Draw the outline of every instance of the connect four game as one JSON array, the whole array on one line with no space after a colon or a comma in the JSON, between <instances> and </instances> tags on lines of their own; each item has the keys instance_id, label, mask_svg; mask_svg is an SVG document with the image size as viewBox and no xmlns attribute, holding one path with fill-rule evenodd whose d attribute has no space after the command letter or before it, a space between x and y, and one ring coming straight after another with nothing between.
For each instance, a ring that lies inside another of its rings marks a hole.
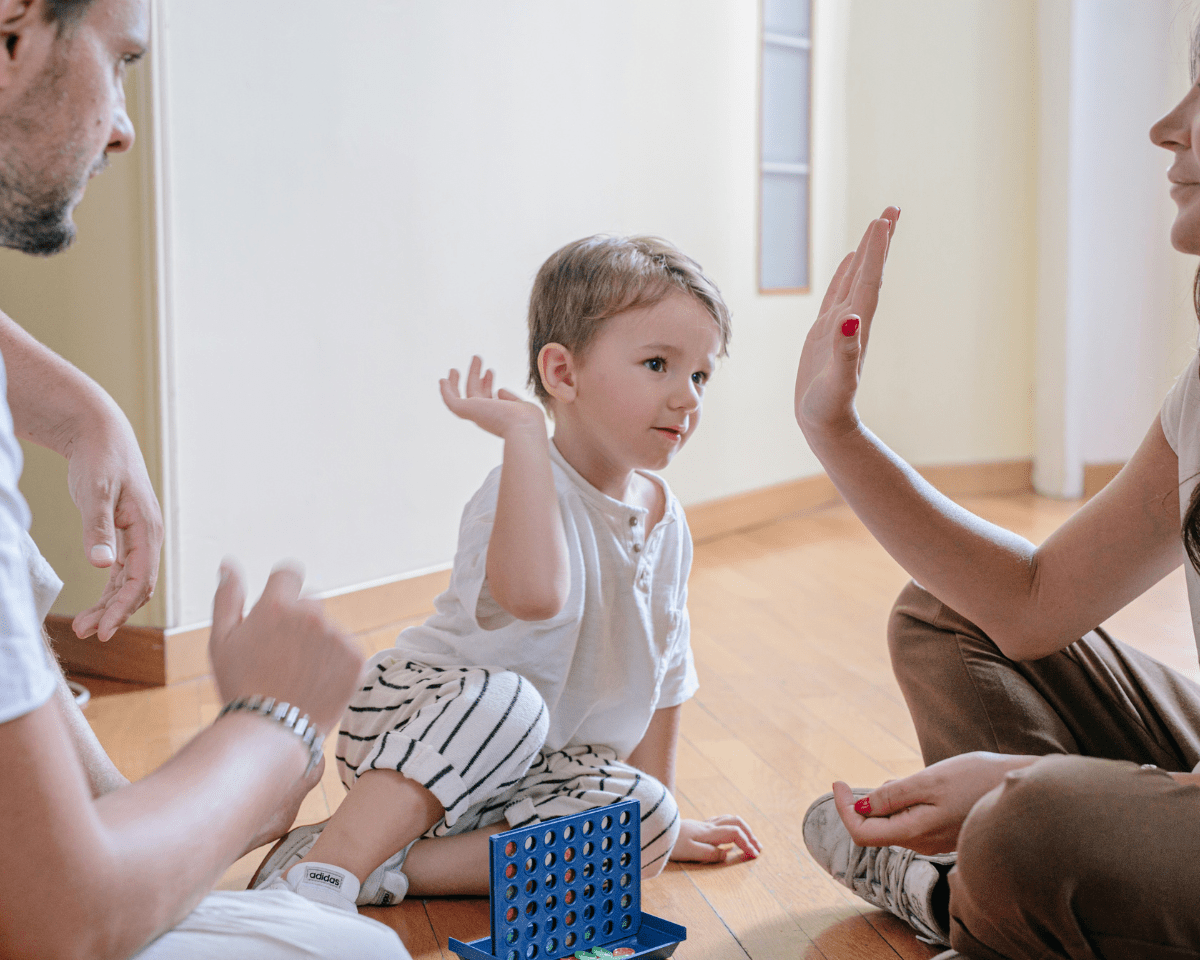
<instances>
[{"instance_id":1,"label":"connect four game","mask_svg":"<svg viewBox=\"0 0 1200 960\"><path fill-rule=\"evenodd\" d=\"M640 808L637 800L628 801L501 833L490 838L490 936L466 943L450 938L448 947L464 960L555 960L627 957L654 960L671 956L680 941L686 939L686 928L640 911Z\"/></svg>"}]
</instances>

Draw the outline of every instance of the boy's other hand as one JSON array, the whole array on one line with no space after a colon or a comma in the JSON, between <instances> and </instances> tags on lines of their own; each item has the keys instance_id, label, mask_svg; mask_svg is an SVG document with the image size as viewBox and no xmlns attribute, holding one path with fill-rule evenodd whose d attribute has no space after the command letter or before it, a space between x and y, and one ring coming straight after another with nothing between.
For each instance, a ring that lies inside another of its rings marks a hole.
<instances>
[{"instance_id":1,"label":"boy's other hand","mask_svg":"<svg viewBox=\"0 0 1200 960\"><path fill-rule=\"evenodd\" d=\"M460 375L457 369L452 369L448 377L439 381L442 397L448 408L456 415L501 438L507 438L513 429L528 429L532 427L545 433L545 417L540 407L523 399L510 391L501 389L493 395L494 370L483 371L481 357L474 356L467 374L464 393L460 395Z\"/></svg>"},{"instance_id":2,"label":"boy's other hand","mask_svg":"<svg viewBox=\"0 0 1200 960\"><path fill-rule=\"evenodd\" d=\"M703 821L686 819L682 820L678 839L670 855L670 860L677 861L719 863L726 861L729 844L741 849L744 859L755 859L761 852L761 845L751 829L742 818L735 815L719 815Z\"/></svg>"}]
</instances>

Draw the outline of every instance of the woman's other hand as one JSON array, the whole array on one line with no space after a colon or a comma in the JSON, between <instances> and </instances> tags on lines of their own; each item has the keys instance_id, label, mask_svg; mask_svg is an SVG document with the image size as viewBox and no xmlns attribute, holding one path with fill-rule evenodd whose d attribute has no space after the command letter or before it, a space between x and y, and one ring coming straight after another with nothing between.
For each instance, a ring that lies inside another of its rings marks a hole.
<instances>
[{"instance_id":1,"label":"woman's other hand","mask_svg":"<svg viewBox=\"0 0 1200 960\"><path fill-rule=\"evenodd\" d=\"M795 412L798 423L811 444L814 437L840 435L857 428L858 420L854 402L871 325L878 300L890 240L900 213L899 207L890 206L869 225L856 251L846 256L835 273L823 300L819 314L805 341L798 367L795 394Z\"/></svg>"},{"instance_id":2,"label":"woman's other hand","mask_svg":"<svg viewBox=\"0 0 1200 960\"><path fill-rule=\"evenodd\" d=\"M872 847L897 845L929 855L955 851L961 826L978 800L1001 784L1008 773L1030 765L1039 758L1031 756L1014 756L979 751L948 758L908 777L887 782L856 802L850 787L840 782L833 785L836 807L853 841L859 846Z\"/></svg>"}]
</instances>

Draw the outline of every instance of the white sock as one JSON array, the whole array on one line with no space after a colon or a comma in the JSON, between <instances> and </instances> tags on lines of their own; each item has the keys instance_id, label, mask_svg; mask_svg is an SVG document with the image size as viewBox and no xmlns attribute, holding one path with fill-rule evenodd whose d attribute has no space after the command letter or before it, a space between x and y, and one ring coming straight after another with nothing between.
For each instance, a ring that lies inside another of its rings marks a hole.
<instances>
[{"instance_id":1,"label":"white sock","mask_svg":"<svg viewBox=\"0 0 1200 960\"><path fill-rule=\"evenodd\" d=\"M292 866L283 877L266 887L277 888L281 885L308 899L353 913L358 913L355 903L360 887L360 882L352 873L338 866L310 861L303 861Z\"/></svg>"}]
</instances>

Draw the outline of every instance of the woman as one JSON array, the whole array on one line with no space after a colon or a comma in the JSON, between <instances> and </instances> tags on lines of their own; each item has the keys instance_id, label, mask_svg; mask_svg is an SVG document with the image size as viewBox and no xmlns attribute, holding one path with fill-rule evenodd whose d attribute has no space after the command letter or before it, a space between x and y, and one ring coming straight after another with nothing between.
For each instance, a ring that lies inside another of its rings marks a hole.
<instances>
[{"instance_id":1,"label":"woman","mask_svg":"<svg viewBox=\"0 0 1200 960\"><path fill-rule=\"evenodd\" d=\"M854 401L897 208L887 208L837 270L800 358L795 397L796 417L805 437L841 494L888 552L914 577L894 607L889 632L894 669L913 716L927 770L867 792L841 785L812 805L805 821L805 840L815 858L841 882L906 919L928 940L954 946L945 958L1200 957L1200 773L1200 688L1151 658L1118 643L1097 626L1184 561L1194 623L1200 628L1200 498L1200 371L1194 357L1131 460L1115 479L1039 547L960 508L932 488L861 425ZM1193 85L1182 101L1150 130L1153 142L1175 154L1168 175L1178 211L1170 236L1177 250L1200 255L1200 87Z\"/></svg>"}]
</instances>

